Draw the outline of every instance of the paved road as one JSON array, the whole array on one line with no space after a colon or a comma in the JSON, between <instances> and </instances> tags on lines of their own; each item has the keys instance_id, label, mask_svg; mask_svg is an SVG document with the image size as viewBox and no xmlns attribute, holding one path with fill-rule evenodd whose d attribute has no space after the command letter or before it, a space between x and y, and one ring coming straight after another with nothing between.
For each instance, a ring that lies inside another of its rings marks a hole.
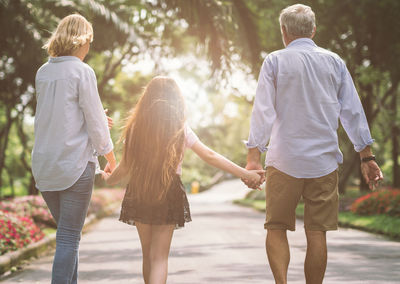
<instances>
[{"instance_id":1,"label":"paved road","mask_svg":"<svg viewBox=\"0 0 400 284\"><path fill-rule=\"evenodd\" d=\"M202 284L207 283L228 283L232 284L261 283L274 283L271 273L267 265L264 247L265 232L263 228L264 215L251 209L232 205L231 200L242 197L247 190L236 179L219 184L207 192L190 197L193 221L183 229L175 231L170 255L168 283ZM376 235L348 229L342 229L328 233L329 247L329 262L324 283L400 283L400 243L390 241ZM80 284L95 283L142 283L141 272L141 256L140 245L135 228L117 221L117 215L102 220L88 233L83 236L80 253ZM289 234L292 258L289 269L289 283L305 283L303 275L303 261L305 254L304 231L300 220L297 224L297 231ZM33 262L22 271L6 279L1 283L50 283L50 275L52 256L50 255Z\"/></svg>"}]
</instances>

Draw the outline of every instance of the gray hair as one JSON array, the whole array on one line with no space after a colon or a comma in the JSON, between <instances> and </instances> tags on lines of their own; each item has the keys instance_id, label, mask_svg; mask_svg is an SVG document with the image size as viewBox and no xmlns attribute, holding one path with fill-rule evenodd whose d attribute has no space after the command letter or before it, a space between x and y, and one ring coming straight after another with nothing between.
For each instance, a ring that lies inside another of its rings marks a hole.
<instances>
[{"instance_id":1,"label":"gray hair","mask_svg":"<svg viewBox=\"0 0 400 284\"><path fill-rule=\"evenodd\" d=\"M279 20L281 27L285 27L286 32L289 36L297 38L298 37L311 37L314 29L316 25L315 24L315 15L310 7L302 4L294 4L296 5L289 6L282 10L280 14Z\"/></svg>"}]
</instances>

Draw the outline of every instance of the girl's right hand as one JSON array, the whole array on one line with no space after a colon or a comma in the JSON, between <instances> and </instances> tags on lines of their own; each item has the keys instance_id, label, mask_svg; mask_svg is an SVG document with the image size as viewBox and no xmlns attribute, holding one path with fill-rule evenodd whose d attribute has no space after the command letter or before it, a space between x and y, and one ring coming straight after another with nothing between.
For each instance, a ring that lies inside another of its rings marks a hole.
<instances>
[{"instance_id":1,"label":"girl's right hand","mask_svg":"<svg viewBox=\"0 0 400 284\"><path fill-rule=\"evenodd\" d=\"M265 170L246 170L246 173L244 179L247 182L254 185L254 188L256 188L260 190L260 185L264 182Z\"/></svg>"}]
</instances>

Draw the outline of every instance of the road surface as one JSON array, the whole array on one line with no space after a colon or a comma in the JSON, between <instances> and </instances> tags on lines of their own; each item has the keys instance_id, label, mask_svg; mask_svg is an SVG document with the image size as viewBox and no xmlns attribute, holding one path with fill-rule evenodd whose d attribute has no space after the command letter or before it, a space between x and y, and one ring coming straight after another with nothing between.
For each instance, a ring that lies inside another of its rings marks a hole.
<instances>
[{"instance_id":1,"label":"road surface","mask_svg":"<svg viewBox=\"0 0 400 284\"><path fill-rule=\"evenodd\" d=\"M264 214L251 209L233 205L231 200L243 197L247 190L239 180L230 180L215 186L207 192L189 196L193 220L182 229L175 231L170 254L168 283L196 284L215 283L243 284L250 283L274 283L271 271L268 266L264 248L265 232L263 228ZM352 283L400 283L400 244L372 234L350 229L341 229L334 232L328 232L329 259L324 283ZM141 273L141 251L136 228L117 221L118 214L99 221L87 234L82 237L80 253L80 269L79 284L100 283L114 284L135 283L143 283ZM52 253L32 262L21 271L2 279L2 283L50 283ZM288 236L291 246L291 259L288 278L289 283L305 283L303 273L303 262L305 255L305 239L302 221L297 221L297 232L289 232Z\"/></svg>"}]
</instances>

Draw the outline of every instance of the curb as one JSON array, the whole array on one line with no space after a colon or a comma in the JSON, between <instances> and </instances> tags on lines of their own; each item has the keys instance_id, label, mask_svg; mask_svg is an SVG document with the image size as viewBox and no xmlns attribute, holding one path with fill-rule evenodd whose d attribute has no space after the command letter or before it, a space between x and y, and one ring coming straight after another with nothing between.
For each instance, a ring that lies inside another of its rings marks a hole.
<instances>
[{"instance_id":1,"label":"curb","mask_svg":"<svg viewBox=\"0 0 400 284\"><path fill-rule=\"evenodd\" d=\"M398 234L392 234L378 230L369 229L365 227L360 226L351 224L349 223L339 221L338 223L339 227L344 228L349 228L358 230L366 232L380 235L391 240L392 241L400 242L400 235Z\"/></svg>"},{"instance_id":2,"label":"curb","mask_svg":"<svg viewBox=\"0 0 400 284\"><path fill-rule=\"evenodd\" d=\"M17 265L23 260L27 259L31 257L37 256L45 250L49 246L55 244L56 235L55 233L45 237L41 240L39 242L33 243L24 248L20 249L16 251L9 252L2 256L0 256L0 276L8 271L13 267Z\"/></svg>"},{"instance_id":3,"label":"curb","mask_svg":"<svg viewBox=\"0 0 400 284\"><path fill-rule=\"evenodd\" d=\"M39 256L50 247L54 247L56 242L56 233L46 236L41 240L16 251L9 252L1 256L0 257L0 276L9 271L15 266L19 264L24 260L28 259L32 257L37 257ZM84 233L88 231L89 227L102 218L110 214L117 209L120 203L118 201L117 204L112 204L108 206L103 210L96 214L92 214L86 217L84 225L82 232Z\"/></svg>"}]
</instances>

